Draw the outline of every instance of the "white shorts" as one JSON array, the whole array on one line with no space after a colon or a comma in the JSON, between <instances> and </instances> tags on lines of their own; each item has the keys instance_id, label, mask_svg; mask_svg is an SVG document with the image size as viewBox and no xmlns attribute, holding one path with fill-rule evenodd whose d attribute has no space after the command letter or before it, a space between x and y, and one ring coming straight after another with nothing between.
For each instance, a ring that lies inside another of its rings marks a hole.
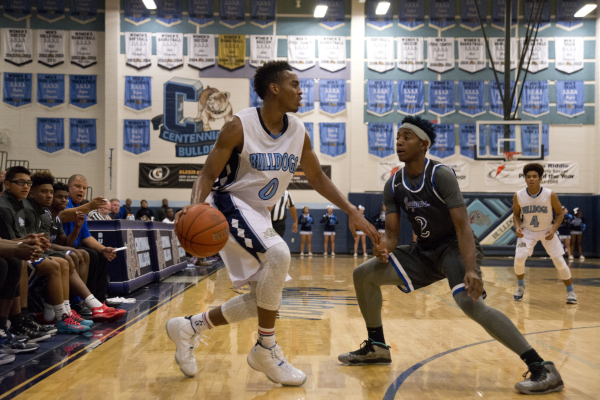
<instances>
[{"instance_id":1,"label":"white shorts","mask_svg":"<svg viewBox=\"0 0 600 400\"><path fill-rule=\"evenodd\" d=\"M569 235L559 235L559 239L562 240L566 240L571 238L571 236Z\"/></svg>"},{"instance_id":2,"label":"white shorts","mask_svg":"<svg viewBox=\"0 0 600 400\"><path fill-rule=\"evenodd\" d=\"M530 257L537 242L541 241L546 251L551 258L560 257L564 255L564 251L563 246L557 234L554 235L551 240L545 240L546 231L532 231L523 229L524 238L517 238L517 243L516 254L522 257Z\"/></svg>"},{"instance_id":3,"label":"white shorts","mask_svg":"<svg viewBox=\"0 0 600 400\"><path fill-rule=\"evenodd\" d=\"M357 235L361 236L364 235L366 234L362 231L357 230L356 232L356 236Z\"/></svg>"},{"instance_id":4,"label":"white shorts","mask_svg":"<svg viewBox=\"0 0 600 400\"><path fill-rule=\"evenodd\" d=\"M267 207L261 208L253 208L238 198L228 193L211 193L205 201L216 208L224 214L230 227L230 234L226 245L219 253L226 267L235 290L251 281L257 281L259 277L266 250L280 243L285 243L272 227L271 216Z\"/></svg>"},{"instance_id":5,"label":"white shorts","mask_svg":"<svg viewBox=\"0 0 600 400\"><path fill-rule=\"evenodd\" d=\"M324 231L324 236L335 236L336 234L336 232L334 231Z\"/></svg>"},{"instance_id":6,"label":"white shorts","mask_svg":"<svg viewBox=\"0 0 600 400\"><path fill-rule=\"evenodd\" d=\"M312 231L300 231L300 235L312 235Z\"/></svg>"},{"instance_id":7,"label":"white shorts","mask_svg":"<svg viewBox=\"0 0 600 400\"><path fill-rule=\"evenodd\" d=\"M582 235L582 231L571 231L571 235Z\"/></svg>"}]
</instances>

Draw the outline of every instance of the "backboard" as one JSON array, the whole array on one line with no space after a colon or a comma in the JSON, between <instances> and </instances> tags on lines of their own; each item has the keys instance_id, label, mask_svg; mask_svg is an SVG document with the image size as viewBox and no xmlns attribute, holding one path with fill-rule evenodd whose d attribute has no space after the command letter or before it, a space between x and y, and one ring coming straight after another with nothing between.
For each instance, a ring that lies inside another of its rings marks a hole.
<instances>
[{"instance_id":1,"label":"backboard","mask_svg":"<svg viewBox=\"0 0 600 400\"><path fill-rule=\"evenodd\" d=\"M517 158L527 160L543 160L545 147L544 142L544 127L541 121L508 121L498 120L496 121L476 121L476 139L475 160L500 160Z\"/></svg>"}]
</instances>

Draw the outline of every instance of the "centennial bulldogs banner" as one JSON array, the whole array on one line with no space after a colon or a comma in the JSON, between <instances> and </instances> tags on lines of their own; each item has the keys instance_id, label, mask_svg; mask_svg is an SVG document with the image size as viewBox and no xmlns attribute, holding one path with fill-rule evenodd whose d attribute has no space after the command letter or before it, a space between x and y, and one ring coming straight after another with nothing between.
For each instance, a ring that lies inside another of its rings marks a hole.
<instances>
[{"instance_id":1,"label":"centennial bulldogs banner","mask_svg":"<svg viewBox=\"0 0 600 400\"><path fill-rule=\"evenodd\" d=\"M332 36L333 37L320 36L318 40L319 52L319 67L331 72L336 72L346 67L346 39L343 35L338 37Z\"/></svg>"},{"instance_id":2,"label":"centennial bulldogs banner","mask_svg":"<svg viewBox=\"0 0 600 400\"><path fill-rule=\"evenodd\" d=\"M537 1L531 0L524 0L524 24L526 27L531 20L531 24L534 29L538 27L537 23L537 19L539 11L539 7L542 6L541 12L541 16L539 24L539 32L546 28L550 27L550 20L551 16L550 7L550 1L548 0Z\"/></svg>"},{"instance_id":3,"label":"centennial bulldogs banner","mask_svg":"<svg viewBox=\"0 0 600 400\"><path fill-rule=\"evenodd\" d=\"M392 113L394 106L394 81L390 80L368 80L367 85L367 112L380 117Z\"/></svg>"},{"instance_id":4,"label":"centennial bulldogs banner","mask_svg":"<svg viewBox=\"0 0 600 400\"><path fill-rule=\"evenodd\" d=\"M584 81L556 81L557 114L572 118L581 115L585 112L584 99Z\"/></svg>"},{"instance_id":5,"label":"centennial bulldogs banner","mask_svg":"<svg viewBox=\"0 0 600 400\"><path fill-rule=\"evenodd\" d=\"M52 154L64 149L64 118L37 118L37 148L44 152Z\"/></svg>"},{"instance_id":6,"label":"centennial bulldogs banner","mask_svg":"<svg viewBox=\"0 0 600 400\"><path fill-rule=\"evenodd\" d=\"M96 20L97 14L97 0L70 0L70 18L75 21L79 23L84 24L92 22Z\"/></svg>"},{"instance_id":7,"label":"centennial bulldogs banner","mask_svg":"<svg viewBox=\"0 0 600 400\"><path fill-rule=\"evenodd\" d=\"M213 34L188 34L188 65L201 70L205 68L214 66L216 63L215 42L215 38Z\"/></svg>"},{"instance_id":8,"label":"centennial bulldogs banner","mask_svg":"<svg viewBox=\"0 0 600 400\"><path fill-rule=\"evenodd\" d=\"M276 0L251 0L250 17L250 23L263 28L271 25L275 23L276 15Z\"/></svg>"},{"instance_id":9,"label":"centennial bulldogs banner","mask_svg":"<svg viewBox=\"0 0 600 400\"><path fill-rule=\"evenodd\" d=\"M492 11L491 16L492 22L492 26L503 31L505 30L505 20L506 0L493 0L492 3ZM518 19L518 0L512 0L511 7L511 12L512 16L511 21L511 27L516 26Z\"/></svg>"},{"instance_id":10,"label":"centennial bulldogs banner","mask_svg":"<svg viewBox=\"0 0 600 400\"><path fill-rule=\"evenodd\" d=\"M37 17L47 22L52 23L62 19L65 17L65 0L37 0Z\"/></svg>"},{"instance_id":11,"label":"centennial bulldogs banner","mask_svg":"<svg viewBox=\"0 0 600 400\"><path fill-rule=\"evenodd\" d=\"M436 133L436 138L434 143L429 150L429 153L433 156L440 158L446 158L451 156L455 154L455 135L454 124L433 124L434 130Z\"/></svg>"},{"instance_id":12,"label":"centennial bulldogs banner","mask_svg":"<svg viewBox=\"0 0 600 400\"><path fill-rule=\"evenodd\" d=\"M512 141L500 140L501 139L505 139L506 128L509 128L509 139L515 139L515 125L489 125L489 142L490 155L495 156L499 155L498 151L500 145L500 151L505 152L504 145L509 142L509 152L516 152L516 142Z\"/></svg>"},{"instance_id":13,"label":"centennial bulldogs banner","mask_svg":"<svg viewBox=\"0 0 600 400\"><path fill-rule=\"evenodd\" d=\"M333 30L342 26L345 24L345 1L341 0L319 0L318 4L327 6L326 15L319 21L319 25L329 30Z\"/></svg>"},{"instance_id":14,"label":"centennial bulldogs banner","mask_svg":"<svg viewBox=\"0 0 600 400\"><path fill-rule=\"evenodd\" d=\"M147 32L125 32L126 58L126 64L137 69L141 69L151 65L152 47L152 42L151 33Z\"/></svg>"},{"instance_id":15,"label":"centennial bulldogs banner","mask_svg":"<svg viewBox=\"0 0 600 400\"><path fill-rule=\"evenodd\" d=\"M456 13L455 8L455 0L430 0L430 7L429 11L430 25L442 31L452 28L455 24L455 17Z\"/></svg>"},{"instance_id":16,"label":"centennial bulldogs banner","mask_svg":"<svg viewBox=\"0 0 600 400\"><path fill-rule=\"evenodd\" d=\"M461 6L460 19L460 26L467 29L471 31L475 31L480 29L482 23L485 27L486 22L487 12L487 2L484 0L462 0L460 6ZM479 16L478 18L477 7L479 10ZM481 20L481 25L480 22L480 18Z\"/></svg>"},{"instance_id":17,"label":"centennial bulldogs banner","mask_svg":"<svg viewBox=\"0 0 600 400\"><path fill-rule=\"evenodd\" d=\"M155 164L139 163L139 177L138 188L181 189L191 189L201 172L204 164Z\"/></svg>"},{"instance_id":18,"label":"centennial bulldogs banner","mask_svg":"<svg viewBox=\"0 0 600 400\"><path fill-rule=\"evenodd\" d=\"M427 49L428 69L441 73L448 71L453 69L455 64L454 38L446 37L431 37L428 38Z\"/></svg>"},{"instance_id":19,"label":"centennial bulldogs banner","mask_svg":"<svg viewBox=\"0 0 600 400\"><path fill-rule=\"evenodd\" d=\"M556 70L570 74L583 69L584 57L584 44L583 37L555 37L555 59L556 57L555 66Z\"/></svg>"},{"instance_id":20,"label":"centennial bulldogs banner","mask_svg":"<svg viewBox=\"0 0 600 400\"><path fill-rule=\"evenodd\" d=\"M395 153L394 134L393 123L368 123L368 143L369 153L378 157L383 158Z\"/></svg>"},{"instance_id":21,"label":"centennial bulldogs banner","mask_svg":"<svg viewBox=\"0 0 600 400\"><path fill-rule=\"evenodd\" d=\"M297 112L298 114L303 115L314 111L315 105L315 79L300 79L299 82L300 88L302 92L302 98L300 106Z\"/></svg>"},{"instance_id":22,"label":"centennial bulldogs banner","mask_svg":"<svg viewBox=\"0 0 600 400\"><path fill-rule=\"evenodd\" d=\"M76 107L85 109L94 106L98 103L96 96L96 75L69 75L69 104Z\"/></svg>"},{"instance_id":23,"label":"centennial bulldogs banner","mask_svg":"<svg viewBox=\"0 0 600 400\"><path fill-rule=\"evenodd\" d=\"M508 164L503 161L485 162L484 177L486 186L511 185L522 187L524 180L522 172L524 167L529 161L519 161ZM556 187L579 187L579 162L558 162L554 161L550 162L538 161L544 168L544 174L542 178L541 185L545 187L553 186Z\"/></svg>"},{"instance_id":24,"label":"centennial bulldogs banner","mask_svg":"<svg viewBox=\"0 0 600 400\"><path fill-rule=\"evenodd\" d=\"M37 30L37 50L38 62L49 67L53 67L64 63L65 57L65 31L61 30L41 30Z\"/></svg>"},{"instance_id":25,"label":"centennial bulldogs banner","mask_svg":"<svg viewBox=\"0 0 600 400\"><path fill-rule=\"evenodd\" d=\"M473 118L483 114L486 112L485 99L485 81L459 81L458 87L459 107L459 113Z\"/></svg>"},{"instance_id":26,"label":"centennial bulldogs banner","mask_svg":"<svg viewBox=\"0 0 600 400\"><path fill-rule=\"evenodd\" d=\"M157 0L156 21L161 24L165 26L170 27L181 23L182 17L182 5L181 0Z\"/></svg>"},{"instance_id":27,"label":"centennial bulldogs banner","mask_svg":"<svg viewBox=\"0 0 600 400\"><path fill-rule=\"evenodd\" d=\"M486 65L486 48L484 38L459 38L458 40L459 68L472 73L485 69ZM477 0L482 1L484 0Z\"/></svg>"},{"instance_id":28,"label":"centennial bulldogs banner","mask_svg":"<svg viewBox=\"0 0 600 400\"><path fill-rule=\"evenodd\" d=\"M70 31L71 39L70 46L71 52L70 57L71 63L79 66L83 68L86 68L97 63L97 49L96 32L90 31Z\"/></svg>"},{"instance_id":29,"label":"centennial bulldogs banner","mask_svg":"<svg viewBox=\"0 0 600 400\"><path fill-rule=\"evenodd\" d=\"M163 68L170 70L177 68L183 65L183 34L179 33L157 33L156 36L157 46L156 44L158 65Z\"/></svg>"},{"instance_id":30,"label":"centennial bulldogs banner","mask_svg":"<svg viewBox=\"0 0 600 400\"><path fill-rule=\"evenodd\" d=\"M398 107L397 111L402 114L409 115L416 115L424 113L424 98L425 100L424 82L420 80L398 80L398 97L397 101Z\"/></svg>"},{"instance_id":31,"label":"centennial bulldogs banner","mask_svg":"<svg viewBox=\"0 0 600 400\"><path fill-rule=\"evenodd\" d=\"M258 67L265 63L277 59L277 37L272 35L266 36L250 35L250 58L249 65L259 68Z\"/></svg>"},{"instance_id":32,"label":"centennial bulldogs banner","mask_svg":"<svg viewBox=\"0 0 600 400\"><path fill-rule=\"evenodd\" d=\"M37 74L37 102L46 107L51 108L65 104L65 75L61 74Z\"/></svg>"},{"instance_id":33,"label":"centennial bulldogs banner","mask_svg":"<svg viewBox=\"0 0 600 400\"><path fill-rule=\"evenodd\" d=\"M150 10L145 7L142 0L128 0L124 2L124 17L125 21L137 26L141 25L146 22L150 21Z\"/></svg>"},{"instance_id":34,"label":"centennial bulldogs banner","mask_svg":"<svg viewBox=\"0 0 600 400\"><path fill-rule=\"evenodd\" d=\"M478 142L476 136L476 124L459 124L459 134L460 150L460 154L471 159L475 159L475 150ZM479 140L480 146L479 155L486 155L486 129L485 125L480 125Z\"/></svg>"},{"instance_id":35,"label":"centennial bulldogs banner","mask_svg":"<svg viewBox=\"0 0 600 400\"><path fill-rule=\"evenodd\" d=\"M4 39L4 60L12 64L19 66L27 64L32 62L32 29L20 29L6 28L3 29Z\"/></svg>"},{"instance_id":36,"label":"centennial bulldogs banner","mask_svg":"<svg viewBox=\"0 0 600 400\"><path fill-rule=\"evenodd\" d=\"M525 55L524 62L524 67L530 71L528 72L536 73L540 71L548 68L548 38L537 38L535 41L532 39L529 45L529 49ZM525 51L524 46L524 38L520 38L521 46L521 54ZM531 61L529 60L531 57Z\"/></svg>"},{"instance_id":37,"label":"centennial bulldogs banner","mask_svg":"<svg viewBox=\"0 0 600 400\"><path fill-rule=\"evenodd\" d=\"M229 70L233 70L245 66L245 54L246 44L245 35L229 35L219 34L218 61L218 65Z\"/></svg>"},{"instance_id":38,"label":"centennial bulldogs banner","mask_svg":"<svg viewBox=\"0 0 600 400\"><path fill-rule=\"evenodd\" d=\"M324 79L319 80L319 102L321 111L332 116L339 114L345 111L346 107L346 81L343 79L330 80Z\"/></svg>"},{"instance_id":39,"label":"centennial bulldogs banner","mask_svg":"<svg viewBox=\"0 0 600 400\"><path fill-rule=\"evenodd\" d=\"M262 100L255 91L254 88L254 79L250 77L250 107L259 107L261 106L263 102Z\"/></svg>"},{"instance_id":40,"label":"centennial bulldogs banner","mask_svg":"<svg viewBox=\"0 0 600 400\"><path fill-rule=\"evenodd\" d=\"M139 76L126 76L125 79L125 101L124 99L125 106L137 111L143 110L152 106L151 92L151 77Z\"/></svg>"},{"instance_id":41,"label":"centennial bulldogs banner","mask_svg":"<svg viewBox=\"0 0 600 400\"><path fill-rule=\"evenodd\" d=\"M418 0L399 0L399 26L407 30L412 31L424 26L424 8L425 2Z\"/></svg>"},{"instance_id":42,"label":"centennial bulldogs banner","mask_svg":"<svg viewBox=\"0 0 600 400\"><path fill-rule=\"evenodd\" d=\"M406 71L411 73L424 68L424 54L423 37L400 37L398 40L398 69Z\"/></svg>"},{"instance_id":43,"label":"centennial bulldogs banner","mask_svg":"<svg viewBox=\"0 0 600 400\"><path fill-rule=\"evenodd\" d=\"M70 119L69 142L70 142L69 149L83 155L84 155L97 149L96 130L96 119Z\"/></svg>"},{"instance_id":44,"label":"centennial bulldogs banner","mask_svg":"<svg viewBox=\"0 0 600 400\"><path fill-rule=\"evenodd\" d=\"M393 26L393 7L389 6L387 13L384 15L377 15L376 10L379 2L375 0L369 0L366 4L366 22L367 26L375 29L381 31L388 28Z\"/></svg>"},{"instance_id":45,"label":"centennial bulldogs banner","mask_svg":"<svg viewBox=\"0 0 600 400\"><path fill-rule=\"evenodd\" d=\"M312 122L304 122L304 125L307 132L309 136L313 150L314 150L314 123Z\"/></svg>"},{"instance_id":46,"label":"centennial bulldogs banner","mask_svg":"<svg viewBox=\"0 0 600 400\"><path fill-rule=\"evenodd\" d=\"M31 104L32 94L32 74L10 73L4 71L3 94L3 102L14 107L19 107Z\"/></svg>"},{"instance_id":47,"label":"centennial bulldogs banner","mask_svg":"<svg viewBox=\"0 0 600 400\"><path fill-rule=\"evenodd\" d=\"M214 23L214 9L213 11L214 4L213 0L188 0L188 12L189 22L194 25L201 27L205 27Z\"/></svg>"},{"instance_id":48,"label":"centennial bulldogs banner","mask_svg":"<svg viewBox=\"0 0 600 400\"><path fill-rule=\"evenodd\" d=\"M527 156L539 156L540 144L539 125L523 125L521 128L522 155ZM549 125L543 123L542 128L542 144L544 147L544 157L549 156Z\"/></svg>"},{"instance_id":49,"label":"centennial bulldogs banner","mask_svg":"<svg viewBox=\"0 0 600 400\"><path fill-rule=\"evenodd\" d=\"M490 69L494 69L499 72L504 72L505 68L504 62L505 50L505 42L504 38L489 38L489 46L494 64L492 67L492 62L490 59ZM510 70L515 69L517 65L519 51L518 50L518 43L516 38L511 38L510 47Z\"/></svg>"},{"instance_id":50,"label":"centennial bulldogs banner","mask_svg":"<svg viewBox=\"0 0 600 400\"><path fill-rule=\"evenodd\" d=\"M504 117L504 109L500 92L504 97L504 82L500 82L501 93L498 89L497 85L495 81L490 81L489 86L489 97L490 113L499 117ZM516 108L517 96L515 96L512 106L511 113L515 113L514 112ZM511 94L514 90L514 82L511 82Z\"/></svg>"},{"instance_id":51,"label":"centennial bulldogs banner","mask_svg":"<svg viewBox=\"0 0 600 400\"><path fill-rule=\"evenodd\" d=\"M4 16L14 21L20 21L30 17L31 15L31 0L3 0L3 6Z\"/></svg>"},{"instance_id":52,"label":"centennial bulldogs banner","mask_svg":"<svg viewBox=\"0 0 600 400\"><path fill-rule=\"evenodd\" d=\"M302 71L315 66L316 57L315 46L315 36L296 36L288 35L288 63L294 68Z\"/></svg>"},{"instance_id":53,"label":"centennial bulldogs banner","mask_svg":"<svg viewBox=\"0 0 600 400\"><path fill-rule=\"evenodd\" d=\"M367 64L368 68L381 73L390 70L394 68L394 37L366 37L367 55Z\"/></svg>"},{"instance_id":54,"label":"centennial bulldogs banner","mask_svg":"<svg viewBox=\"0 0 600 400\"><path fill-rule=\"evenodd\" d=\"M440 117L455 113L455 86L454 81L429 81L429 112Z\"/></svg>"},{"instance_id":55,"label":"centennial bulldogs banner","mask_svg":"<svg viewBox=\"0 0 600 400\"><path fill-rule=\"evenodd\" d=\"M345 123L319 123L320 137L320 153L333 157L335 157L346 153L346 144Z\"/></svg>"},{"instance_id":56,"label":"centennial bulldogs banner","mask_svg":"<svg viewBox=\"0 0 600 400\"><path fill-rule=\"evenodd\" d=\"M235 28L245 24L245 0L228 0L226 1L220 1L219 6L219 10L220 23L230 28Z\"/></svg>"},{"instance_id":57,"label":"centennial bulldogs banner","mask_svg":"<svg viewBox=\"0 0 600 400\"><path fill-rule=\"evenodd\" d=\"M556 0L556 26L567 31L571 31L575 29L579 28L583 26L583 18L574 18L575 13L579 10L587 3L583 0Z\"/></svg>"},{"instance_id":58,"label":"centennial bulldogs banner","mask_svg":"<svg viewBox=\"0 0 600 400\"><path fill-rule=\"evenodd\" d=\"M538 118L549 113L549 88L548 81L526 81L524 84L522 101L523 99L523 114Z\"/></svg>"},{"instance_id":59,"label":"centennial bulldogs banner","mask_svg":"<svg viewBox=\"0 0 600 400\"><path fill-rule=\"evenodd\" d=\"M124 143L123 141L124 150L137 155L146 152L150 150L150 120L124 120L124 126L123 133ZM140 178L141 180L141 173Z\"/></svg>"}]
</instances>

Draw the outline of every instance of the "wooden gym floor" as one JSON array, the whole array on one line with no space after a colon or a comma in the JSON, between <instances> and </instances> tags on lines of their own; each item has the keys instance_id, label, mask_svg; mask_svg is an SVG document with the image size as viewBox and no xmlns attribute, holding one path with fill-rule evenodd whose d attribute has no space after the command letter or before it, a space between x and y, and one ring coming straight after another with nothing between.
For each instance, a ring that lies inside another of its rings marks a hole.
<instances>
[{"instance_id":1,"label":"wooden gym floor","mask_svg":"<svg viewBox=\"0 0 600 400\"><path fill-rule=\"evenodd\" d=\"M366 331L357 303L352 282L352 270L363 260L340 256L333 259L320 256L301 258L294 255L290 275L294 278L286 286L280 319L277 323L277 339L289 360L308 375L307 382L299 388L280 387L249 367L245 358L256 340L256 319L208 331L196 351L199 371L195 378L184 378L174 360L174 346L165 333L165 323L170 317L194 314L220 304L235 295L225 270L188 270L134 294L139 300L129 311L128 320L103 329L91 338L72 337L65 347L33 359L44 360L28 367L29 362L0 377L0 399L166 399L482 399L512 399L521 397L513 388L526 369L519 357L491 339L483 329L463 315L455 304L445 280L408 295L391 286L384 288L384 328L387 341L392 347L393 363L389 366L355 367L341 366L337 360L338 354L356 349L366 337ZM526 275L527 292L522 304L511 301L516 283L510 259L487 259L483 272L488 304L506 313L544 359L555 361L566 386L561 393L547 395L546 399L600 399L600 262L572 263L573 278L580 305L565 305L565 290L550 260L529 260Z\"/></svg>"}]
</instances>

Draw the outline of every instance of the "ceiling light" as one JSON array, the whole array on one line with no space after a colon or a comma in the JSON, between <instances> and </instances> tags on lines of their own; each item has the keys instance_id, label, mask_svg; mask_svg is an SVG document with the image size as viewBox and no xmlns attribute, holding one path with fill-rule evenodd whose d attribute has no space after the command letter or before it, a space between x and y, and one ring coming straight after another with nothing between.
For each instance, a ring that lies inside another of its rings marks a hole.
<instances>
[{"instance_id":1,"label":"ceiling light","mask_svg":"<svg viewBox=\"0 0 600 400\"><path fill-rule=\"evenodd\" d=\"M327 12L328 6L324 5L319 5L315 7L314 17L317 18L323 18Z\"/></svg>"},{"instance_id":2,"label":"ceiling light","mask_svg":"<svg viewBox=\"0 0 600 400\"><path fill-rule=\"evenodd\" d=\"M146 8L150 10L153 10L157 8L155 3L154 0L143 0L143 2Z\"/></svg>"},{"instance_id":3,"label":"ceiling light","mask_svg":"<svg viewBox=\"0 0 600 400\"><path fill-rule=\"evenodd\" d=\"M384 15L387 13L390 6L390 2L384 1L380 2L379 2L377 7L376 10L376 15Z\"/></svg>"},{"instance_id":4,"label":"ceiling light","mask_svg":"<svg viewBox=\"0 0 600 400\"><path fill-rule=\"evenodd\" d=\"M588 14L595 9L596 9L597 5L595 4L587 4L581 8L574 16L578 18L580 18L584 17Z\"/></svg>"}]
</instances>

